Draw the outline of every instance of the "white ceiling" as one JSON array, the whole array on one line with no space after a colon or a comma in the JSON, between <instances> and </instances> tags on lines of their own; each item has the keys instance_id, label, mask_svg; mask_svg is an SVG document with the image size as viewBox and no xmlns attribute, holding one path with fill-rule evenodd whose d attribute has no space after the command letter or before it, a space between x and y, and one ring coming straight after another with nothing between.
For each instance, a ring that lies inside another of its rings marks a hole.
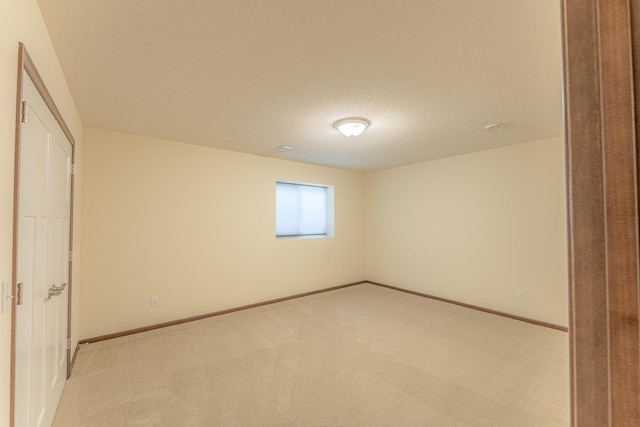
<instances>
[{"instance_id":1,"label":"white ceiling","mask_svg":"<svg viewBox=\"0 0 640 427\"><path fill-rule=\"evenodd\" d=\"M563 131L560 3L556 0L116 0L38 0L84 125L262 155L360 170L380 169L561 135ZM350 140L333 129L333 122L346 116L360 116L372 121L364 135ZM502 131L484 132L483 125L494 122L505 123ZM283 153L276 148L283 144L292 146L294 151Z\"/></svg>"}]
</instances>

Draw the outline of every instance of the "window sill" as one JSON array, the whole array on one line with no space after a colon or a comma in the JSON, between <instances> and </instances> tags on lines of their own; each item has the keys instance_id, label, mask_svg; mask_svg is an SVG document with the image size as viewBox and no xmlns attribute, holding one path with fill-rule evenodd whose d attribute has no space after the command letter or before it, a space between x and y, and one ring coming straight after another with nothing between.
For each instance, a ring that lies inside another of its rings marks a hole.
<instances>
[{"instance_id":1,"label":"window sill","mask_svg":"<svg viewBox=\"0 0 640 427\"><path fill-rule=\"evenodd\" d=\"M303 235L301 236L276 236L276 240L294 240L315 239L321 239L332 238L335 236L327 235L309 235L307 236Z\"/></svg>"}]
</instances>

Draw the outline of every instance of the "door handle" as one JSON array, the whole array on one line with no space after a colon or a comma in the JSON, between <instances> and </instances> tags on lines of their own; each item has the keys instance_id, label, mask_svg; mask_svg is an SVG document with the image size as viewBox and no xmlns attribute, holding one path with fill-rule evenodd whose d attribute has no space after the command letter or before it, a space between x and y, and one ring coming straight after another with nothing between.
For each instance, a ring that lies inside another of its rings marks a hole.
<instances>
[{"instance_id":1,"label":"door handle","mask_svg":"<svg viewBox=\"0 0 640 427\"><path fill-rule=\"evenodd\" d=\"M48 296L47 301L55 296L59 296L62 291L63 290L54 286L56 285L52 285L50 289L48 291Z\"/></svg>"},{"instance_id":2,"label":"door handle","mask_svg":"<svg viewBox=\"0 0 640 427\"><path fill-rule=\"evenodd\" d=\"M55 284L50 287L48 291L48 296L47 300L48 300L55 296L59 296L66 287L68 283L64 283L59 287L55 285Z\"/></svg>"}]
</instances>

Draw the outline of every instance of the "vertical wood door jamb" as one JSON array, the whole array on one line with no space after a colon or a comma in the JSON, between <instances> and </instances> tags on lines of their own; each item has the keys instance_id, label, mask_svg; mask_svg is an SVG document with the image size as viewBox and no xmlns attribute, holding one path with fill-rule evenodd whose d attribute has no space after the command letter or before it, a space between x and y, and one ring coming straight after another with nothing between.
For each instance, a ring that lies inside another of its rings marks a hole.
<instances>
[{"instance_id":1,"label":"vertical wood door jamb","mask_svg":"<svg viewBox=\"0 0 640 427\"><path fill-rule=\"evenodd\" d=\"M568 185L569 193L571 335L572 423L578 426L640 426L640 350L638 334L638 199L635 115L631 9L629 0L563 0Z\"/></svg>"}]
</instances>

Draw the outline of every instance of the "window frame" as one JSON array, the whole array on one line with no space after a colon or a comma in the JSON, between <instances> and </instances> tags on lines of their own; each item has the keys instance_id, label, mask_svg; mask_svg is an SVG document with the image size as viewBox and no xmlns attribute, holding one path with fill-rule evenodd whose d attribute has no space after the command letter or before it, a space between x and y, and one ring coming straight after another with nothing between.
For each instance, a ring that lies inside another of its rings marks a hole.
<instances>
[{"instance_id":1,"label":"window frame","mask_svg":"<svg viewBox=\"0 0 640 427\"><path fill-rule=\"evenodd\" d=\"M334 217L334 197L335 193L334 186L326 184L311 183L285 180L278 179L276 182L276 195L275 193L276 203L275 211L276 225L275 236L277 240L317 239L327 238L331 238L335 237ZM319 187L325 189L326 198L325 202L326 208L326 234L303 234L279 235L277 230L278 214L277 198L278 192L278 184L284 184L300 186Z\"/></svg>"}]
</instances>

